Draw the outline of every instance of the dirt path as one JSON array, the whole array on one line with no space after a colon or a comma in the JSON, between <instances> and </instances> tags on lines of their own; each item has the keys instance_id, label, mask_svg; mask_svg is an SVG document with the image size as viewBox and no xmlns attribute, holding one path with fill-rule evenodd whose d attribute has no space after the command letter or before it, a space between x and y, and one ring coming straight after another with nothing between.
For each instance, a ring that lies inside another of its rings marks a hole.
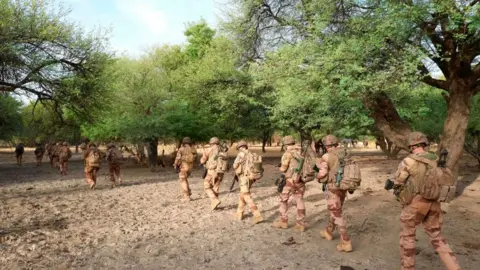
<instances>
[{"instance_id":1,"label":"dirt path","mask_svg":"<svg viewBox=\"0 0 480 270\"><path fill-rule=\"evenodd\" d=\"M62 177L46 164L37 168L26 152L26 165L20 168L14 165L14 157L10 154L0 153L0 250L0 269L175 269L339 269L342 264L358 269L399 269L398 233L400 229L398 219L401 208L392 195L382 190L384 180L394 171L398 161L386 160L376 152L371 150L359 152L364 182L361 189L349 198L345 205L345 215L354 246L354 252L346 254L336 252L335 247L338 238L330 243L321 239L318 232L326 224L327 216L324 196L318 183L310 182L305 196L307 213L308 231L298 234L290 230L273 230L269 225L278 215L278 198L274 183L279 174L275 165L279 162L278 151L268 154L265 177L254 188L254 200L268 221L255 226L251 226L251 214L244 221L234 221L232 217L237 205L238 193L227 193L232 176L228 174L221 188L222 210L213 212L209 210L209 201L204 195L200 169L196 170L190 180L194 201L182 204L177 179L170 168L152 174L145 168L127 167L123 170L125 185L110 190L105 165L101 170L98 191L89 191L83 179L81 156L76 154L70 168L70 175ZM444 232L464 269L478 269L480 261L480 179L474 162L467 159L462 163L461 196L451 204L445 217ZM420 229L417 235L417 269L443 269L441 262L429 244L425 234ZM295 244L286 243L290 236L294 238ZM295 211L290 211L293 226Z\"/></svg>"}]
</instances>

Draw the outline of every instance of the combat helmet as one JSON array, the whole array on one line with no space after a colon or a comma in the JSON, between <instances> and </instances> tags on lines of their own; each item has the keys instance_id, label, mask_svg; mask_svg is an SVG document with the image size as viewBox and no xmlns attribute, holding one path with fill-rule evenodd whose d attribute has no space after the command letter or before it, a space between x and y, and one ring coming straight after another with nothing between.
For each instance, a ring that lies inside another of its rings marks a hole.
<instances>
[{"instance_id":1,"label":"combat helmet","mask_svg":"<svg viewBox=\"0 0 480 270\"><path fill-rule=\"evenodd\" d=\"M411 146L417 145L423 143L427 145L429 144L427 137L423 133L419 132L413 132L409 134L408 139L408 145Z\"/></svg>"},{"instance_id":2,"label":"combat helmet","mask_svg":"<svg viewBox=\"0 0 480 270\"><path fill-rule=\"evenodd\" d=\"M63 142L62 145L64 146L68 146L68 143L67 142Z\"/></svg>"},{"instance_id":3,"label":"combat helmet","mask_svg":"<svg viewBox=\"0 0 480 270\"><path fill-rule=\"evenodd\" d=\"M241 148L242 147L248 147L247 142L243 140L242 140L238 142L236 146L236 148L237 150Z\"/></svg>"},{"instance_id":4,"label":"combat helmet","mask_svg":"<svg viewBox=\"0 0 480 270\"><path fill-rule=\"evenodd\" d=\"M219 144L220 142L218 138L216 137L212 137L209 142L209 144Z\"/></svg>"},{"instance_id":5,"label":"combat helmet","mask_svg":"<svg viewBox=\"0 0 480 270\"><path fill-rule=\"evenodd\" d=\"M191 140L190 137L184 137L182 141L182 144L191 144Z\"/></svg>"},{"instance_id":6,"label":"combat helmet","mask_svg":"<svg viewBox=\"0 0 480 270\"><path fill-rule=\"evenodd\" d=\"M107 145L107 149L109 149L115 147L115 144L114 143L110 143Z\"/></svg>"},{"instance_id":7,"label":"combat helmet","mask_svg":"<svg viewBox=\"0 0 480 270\"><path fill-rule=\"evenodd\" d=\"M290 145L295 144L295 138L294 140L293 136L288 135L290 136L285 136L283 139L283 144L286 145Z\"/></svg>"},{"instance_id":8,"label":"combat helmet","mask_svg":"<svg viewBox=\"0 0 480 270\"><path fill-rule=\"evenodd\" d=\"M325 136L322 140L322 144L323 142L324 146L330 146L338 144L338 138L336 136L332 135L329 135Z\"/></svg>"}]
</instances>

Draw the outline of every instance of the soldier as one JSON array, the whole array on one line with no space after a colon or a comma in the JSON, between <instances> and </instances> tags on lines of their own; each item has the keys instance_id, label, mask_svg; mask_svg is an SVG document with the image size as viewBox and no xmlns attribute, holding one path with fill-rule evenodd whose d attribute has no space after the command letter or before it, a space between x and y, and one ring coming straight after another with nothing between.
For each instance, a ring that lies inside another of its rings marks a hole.
<instances>
[{"instance_id":1,"label":"soldier","mask_svg":"<svg viewBox=\"0 0 480 270\"><path fill-rule=\"evenodd\" d=\"M52 151L52 164L53 168L60 169L59 162L59 156L61 148L61 147L60 143L57 143L53 146Z\"/></svg>"},{"instance_id":2,"label":"soldier","mask_svg":"<svg viewBox=\"0 0 480 270\"><path fill-rule=\"evenodd\" d=\"M92 144L89 145L89 148L84 155L85 157L85 174L87 183L90 185L90 189L94 190L96 183L98 170L100 169L101 158L101 154L96 145L92 143Z\"/></svg>"},{"instance_id":3,"label":"soldier","mask_svg":"<svg viewBox=\"0 0 480 270\"><path fill-rule=\"evenodd\" d=\"M322 156L317 165L319 171L316 177L320 183L324 183L326 186L326 192L327 208L329 212L329 221L327 227L323 230L320 231L320 236L330 241L333 239L333 233L338 226L341 241L337 246L337 250L348 252L352 251L352 246L351 241L347 232L346 224L342 216L342 209L346 196L346 190L342 190L335 186L336 174L340 164L339 160L345 157L345 150L341 148L338 148L338 139L333 135L327 135L321 140L325 146L327 153Z\"/></svg>"},{"instance_id":4,"label":"soldier","mask_svg":"<svg viewBox=\"0 0 480 270\"><path fill-rule=\"evenodd\" d=\"M298 165L297 158L301 158L301 146L296 146L293 136L287 136L283 138L283 143L286 147L286 150L281 159L280 171L285 174L286 183L280 195L280 206L279 210L280 214L280 219L276 220L272 225L273 228L277 228L288 229L288 201L292 195L296 201L297 210L296 225L293 229L300 232L305 231L305 217L306 213L303 198L305 191L305 183L302 181L297 182L292 176L294 175L294 170Z\"/></svg>"},{"instance_id":5,"label":"soldier","mask_svg":"<svg viewBox=\"0 0 480 270\"><path fill-rule=\"evenodd\" d=\"M363 141L363 144L366 149L368 146L368 138L365 137Z\"/></svg>"},{"instance_id":6,"label":"soldier","mask_svg":"<svg viewBox=\"0 0 480 270\"><path fill-rule=\"evenodd\" d=\"M107 150L106 159L108 163L109 167L109 169L110 179L112 183L112 188L114 188L116 184L116 178L114 177L117 177L119 184L123 183L121 178L120 167L121 163L123 160L123 155L121 151L116 148L115 144L111 143L107 145Z\"/></svg>"},{"instance_id":7,"label":"soldier","mask_svg":"<svg viewBox=\"0 0 480 270\"><path fill-rule=\"evenodd\" d=\"M238 177L239 184L240 188L240 194L239 203L236 214L236 218L239 220L243 220L243 216L244 208L248 202L250 209L254 216L253 224L261 223L264 219L261 214L254 202L250 193L250 189L253 181L248 178L246 174L248 168L246 168L248 155L249 154L247 142L241 141L237 143L236 148L239 152L234 162L233 167Z\"/></svg>"},{"instance_id":8,"label":"soldier","mask_svg":"<svg viewBox=\"0 0 480 270\"><path fill-rule=\"evenodd\" d=\"M24 150L23 142L16 145L15 152L17 165L22 166L22 161Z\"/></svg>"},{"instance_id":9,"label":"soldier","mask_svg":"<svg viewBox=\"0 0 480 270\"><path fill-rule=\"evenodd\" d=\"M190 137L185 137L182 141L182 145L177 152L174 162L174 166L179 174L179 180L181 188L183 192L183 201L191 201L190 197L192 194L189 186L188 179L193 169L193 164L196 159L197 155L197 151L192 145Z\"/></svg>"},{"instance_id":10,"label":"soldier","mask_svg":"<svg viewBox=\"0 0 480 270\"><path fill-rule=\"evenodd\" d=\"M53 168L53 150L54 144L50 142L48 144L47 142L45 149L49 159L51 167Z\"/></svg>"},{"instance_id":11,"label":"soldier","mask_svg":"<svg viewBox=\"0 0 480 270\"><path fill-rule=\"evenodd\" d=\"M418 225L422 224L426 233L429 237L432 245L435 249L448 270L456 270L460 268L456 258L441 232L441 228L443 219L443 214L441 209L440 202L428 200L424 199L418 192L412 194L405 185L410 183L413 187L412 190L419 190L419 186L425 181L427 169L426 164L417 161L410 157L406 157L400 164L395 175L394 188L401 190L399 193L399 199L402 203L403 207L400 217L401 226L400 241L401 262L402 270L415 269L415 236ZM412 154L419 157L434 160L438 158L435 154L426 152L425 149L428 145L428 141L425 135L419 132L412 132L408 138L408 144Z\"/></svg>"},{"instance_id":12,"label":"soldier","mask_svg":"<svg viewBox=\"0 0 480 270\"><path fill-rule=\"evenodd\" d=\"M37 143L36 146L36 148L34 152L36 158L36 162L37 162L36 166L40 166L42 162L43 156L45 152L45 149L41 143Z\"/></svg>"},{"instance_id":13,"label":"soldier","mask_svg":"<svg viewBox=\"0 0 480 270\"><path fill-rule=\"evenodd\" d=\"M207 170L207 174L204 180L204 188L205 192L211 201L211 206L212 210L215 210L221 202L218 198L219 192L219 188L224 175L223 173L218 173L215 168L216 168L216 161L217 155L220 151L219 140L217 137L212 137L209 142L210 146L207 150L205 150L202 156L200 163L205 165Z\"/></svg>"},{"instance_id":14,"label":"soldier","mask_svg":"<svg viewBox=\"0 0 480 270\"><path fill-rule=\"evenodd\" d=\"M63 142L58 151L59 164L60 172L61 175L67 175L68 169L68 160L72 157L72 153L69 147L67 142Z\"/></svg>"}]
</instances>

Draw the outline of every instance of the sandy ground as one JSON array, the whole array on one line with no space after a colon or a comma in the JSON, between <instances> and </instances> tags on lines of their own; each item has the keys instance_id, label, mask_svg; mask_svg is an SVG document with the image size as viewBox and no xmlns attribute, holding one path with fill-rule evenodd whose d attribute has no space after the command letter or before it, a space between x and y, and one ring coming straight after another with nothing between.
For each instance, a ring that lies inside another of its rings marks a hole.
<instances>
[{"instance_id":1,"label":"sandy ground","mask_svg":"<svg viewBox=\"0 0 480 270\"><path fill-rule=\"evenodd\" d=\"M345 205L345 215L354 248L352 253L339 253L334 249L339 237L330 243L320 238L318 231L326 225L327 215L324 197L319 183L308 183L305 195L308 229L305 233L295 233L292 229L284 230L272 229L270 225L278 215L278 198L274 181L280 174L275 166L279 161L279 149L268 149L265 159L265 176L253 189L254 199L267 221L253 227L251 214L241 222L232 219L238 200L238 192L227 193L233 175L227 174L221 188L221 210L211 212L208 198L204 195L200 168L196 169L190 180L194 200L189 203L182 203L177 177L171 168L161 168L158 173L126 164L122 170L125 184L114 189L109 188L106 164L100 171L98 190L90 191L83 178L81 154L74 154L69 176L61 176L46 163L36 168L31 148L26 150L24 167L17 167L12 152L0 151L0 269L262 269L341 269L341 265L359 269L399 269L399 249L398 242L400 205L391 194L383 190L383 182L395 169L399 161L386 159L373 149L365 150L359 148L355 150L362 165L363 182L362 189L349 197ZM466 157L462 161L459 197L451 203L444 221L444 233L464 269L480 269L480 178L475 162ZM431 247L422 229L417 232L417 269L444 269L439 258ZM291 212L290 224L293 228L295 210ZM287 241L292 236L294 243Z\"/></svg>"}]
</instances>

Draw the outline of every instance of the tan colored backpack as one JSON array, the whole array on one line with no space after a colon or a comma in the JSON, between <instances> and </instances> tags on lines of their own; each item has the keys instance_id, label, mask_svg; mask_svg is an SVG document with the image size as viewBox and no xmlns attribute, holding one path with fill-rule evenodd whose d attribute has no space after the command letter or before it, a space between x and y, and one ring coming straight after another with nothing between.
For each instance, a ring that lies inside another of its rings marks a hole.
<instances>
[{"instance_id":1,"label":"tan colored backpack","mask_svg":"<svg viewBox=\"0 0 480 270\"><path fill-rule=\"evenodd\" d=\"M111 149L109 155L109 160L110 164L115 164L115 165L123 163L123 154L119 149L115 148Z\"/></svg>"},{"instance_id":2,"label":"tan colored backpack","mask_svg":"<svg viewBox=\"0 0 480 270\"><path fill-rule=\"evenodd\" d=\"M338 151L330 153L338 157L338 164L337 169L333 168L331 172L333 174L331 178L334 182L334 184L337 188L341 190L354 191L360 187L361 183L361 173L359 164L354 160L348 156L345 148L343 151L340 149Z\"/></svg>"},{"instance_id":3,"label":"tan colored backpack","mask_svg":"<svg viewBox=\"0 0 480 270\"><path fill-rule=\"evenodd\" d=\"M249 180L258 180L263 177L263 172L264 170L262 164L262 156L256 154L249 151L246 154L246 159L242 170Z\"/></svg>"},{"instance_id":4,"label":"tan colored backpack","mask_svg":"<svg viewBox=\"0 0 480 270\"><path fill-rule=\"evenodd\" d=\"M59 151L59 160L63 162L69 161L68 160L71 156L69 149L67 146L62 146Z\"/></svg>"},{"instance_id":5,"label":"tan colored backpack","mask_svg":"<svg viewBox=\"0 0 480 270\"><path fill-rule=\"evenodd\" d=\"M409 155L410 158L415 160L426 165L426 172L423 181L418 181L418 185L417 190L420 195L427 200L431 200L448 203L452 201L455 195L456 191L456 182L453 174L450 169L438 167L436 161L424 157L413 155Z\"/></svg>"},{"instance_id":6,"label":"tan colored backpack","mask_svg":"<svg viewBox=\"0 0 480 270\"><path fill-rule=\"evenodd\" d=\"M92 167L100 167L101 160L101 156L99 151L97 150L91 150L86 159L86 162L87 166Z\"/></svg>"},{"instance_id":7,"label":"tan colored backpack","mask_svg":"<svg viewBox=\"0 0 480 270\"><path fill-rule=\"evenodd\" d=\"M181 158L182 162L185 162L190 164L195 162L195 157L193 149L190 147L184 147L182 153Z\"/></svg>"},{"instance_id":8,"label":"tan colored backpack","mask_svg":"<svg viewBox=\"0 0 480 270\"><path fill-rule=\"evenodd\" d=\"M228 158L227 153L218 149L209 154L209 158L206 163L206 168L209 170L214 170L218 173L224 173L228 171Z\"/></svg>"}]
</instances>

